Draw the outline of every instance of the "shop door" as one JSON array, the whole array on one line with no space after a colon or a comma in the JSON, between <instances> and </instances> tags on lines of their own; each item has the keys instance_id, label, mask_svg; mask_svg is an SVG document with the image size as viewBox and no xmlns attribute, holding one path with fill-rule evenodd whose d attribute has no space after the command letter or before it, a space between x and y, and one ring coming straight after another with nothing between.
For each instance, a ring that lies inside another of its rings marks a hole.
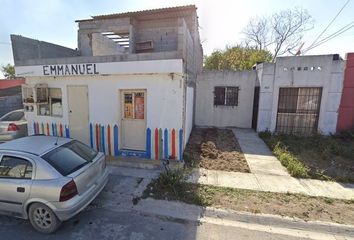
<instances>
[{"instance_id":1,"label":"shop door","mask_svg":"<svg viewBox=\"0 0 354 240\"><path fill-rule=\"evenodd\" d=\"M89 144L89 122L88 91L87 86L68 86L67 88L68 100L68 104L70 133L70 137L81 141L86 144Z\"/></svg>"},{"instance_id":2,"label":"shop door","mask_svg":"<svg viewBox=\"0 0 354 240\"><path fill-rule=\"evenodd\" d=\"M146 147L146 90L124 90L121 95L122 97L122 126L122 148L125 149L136 150L140 150L145 151Z\"/></svg>"}]
</instances>

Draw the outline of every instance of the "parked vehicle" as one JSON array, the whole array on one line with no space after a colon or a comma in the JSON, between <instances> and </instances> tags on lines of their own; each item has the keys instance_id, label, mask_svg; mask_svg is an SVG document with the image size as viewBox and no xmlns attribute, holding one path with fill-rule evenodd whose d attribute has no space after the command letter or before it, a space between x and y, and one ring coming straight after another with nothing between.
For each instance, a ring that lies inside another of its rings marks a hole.
<instances>
[{"instance_id":1,"label":"parked vehicle","mask_svg":"<svg viewBox=\"0 0 354 240\"><path fill-rule=\"evenodd\" d=\"M11 140L27 136L27 122L24 115L24 110L17 110L9 112L0 118L0 142L10 141Z\"/></svg>"},{"instance_id":2,"label":"parked vehicle","mask_svg":"<svg viewBox=\"0 0 354 240\"><path fill-rule=\"evenodd\" d=\"M57 230L61 224L61 222L69 219L83 210L86 206L92 202L105 186L108 180L108 171L106 168L105 156L102 152L97 152L84 144L76 140L50 136L36 135L22 138L0 144L0 211L5 214L9 214L20 218L29 219L33 227L38 231L44 233L51 233Z\"/></svg>"}]
</instances>

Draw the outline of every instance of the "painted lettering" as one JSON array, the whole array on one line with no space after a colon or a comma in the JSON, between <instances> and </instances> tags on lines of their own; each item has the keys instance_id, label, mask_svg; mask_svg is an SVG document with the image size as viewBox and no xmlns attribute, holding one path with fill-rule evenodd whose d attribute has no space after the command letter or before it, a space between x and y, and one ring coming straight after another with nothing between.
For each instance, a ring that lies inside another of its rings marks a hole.
<instances>
[{"instance_id":1,"label":"painted lettering","mask_svg":"<svg viewBox=\"0 0 354 240\"><path fill-rule=\"evenodd\" d=\"M75 64L55 65L44 65L43 68L43 75L47 75L45 76L52 75L90 75L99 74L96 64L92 63L88 63L86 64Z\"/></svg>"},{"instance_id":2,"label":"painted lettering","mask_svg":"<svg viewBox=\"0 0 354 240\"><path fill-rule=\"evenodd\" d=\"M68 65L66 65L65 68L65 75L70 75L70 70Z\"/></svg>"},{"instance_id":3,"label":"painted lettering","mask_svg":"<svg viewBox=\"0 0 354 240\"><path fill-rule=\"evenodd\" d=\"M92 69L92 64L87 64L86 67L86 73L89 74L93 74Z\"/></svg>"},{"instance_id":4,"label":"painted lettering","mask_svg":"<svg viewBox=\"0 0 354 240\"><path fill-rule=\"evenodd\" d=\"M57 75L57 73L56 66L51 65L50 68L50 75Z\"/></svg>"},{"instance_id":5,"label":"painted lettering","mask_svg":"<svg viewBox=\"0 0 354 240\"><path fill-rule=\"evenodd\" d=\"M64 75L64 69L63 65L59 65L61 66L57 66L57 69L58 75Z\"/></svg>"},{"instance_id":6,"label":"painted lettering","mask_svg":"<svg viewBox=\"0 0 354 240\"><path fill-rule=\"evenodd\" d=\"M48 67L50 66L46 65L44 66L43 67L43 74L46 75L50 75L48 72Z\"/></svg>"},{"instance_id":7,"label":"painted lettering","mask_svg":"<svg viewBox=\"0 0 354 240\"><path fill-rule=\"evenodd\" d=\"M94 74L99 74L99 73L96 68L96 64L93 65L94 69Z\"/></svg>"},{"instance_id":8,"label":"painted lettering","mask_svg":"<svg viewBox=\"0 0 354 240\"><path fill-rule=\"evenodd\" d=\"M71 65L71 69L72 75L77 75L78 73L78 65Z\"/></svg>"}]
</instances>

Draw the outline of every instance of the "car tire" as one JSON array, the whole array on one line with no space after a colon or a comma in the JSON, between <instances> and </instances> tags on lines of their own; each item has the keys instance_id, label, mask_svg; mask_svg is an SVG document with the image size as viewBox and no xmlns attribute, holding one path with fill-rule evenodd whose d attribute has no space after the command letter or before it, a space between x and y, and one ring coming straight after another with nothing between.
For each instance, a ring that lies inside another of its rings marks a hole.
<instances>
[{"instance_id":1,"label":"car tire","mask_svg":"<svg viewBox=\"0 0 354 240\"><path fill-rule=\"evenodd\" d=\"M47 234L55 232L60 226L61 222L50 208L44 204L40 203L34 203L30 205L29 212L29 219L31 223L32 226L38 231L42 233L46 233Z\"/></svg>"}]
</instances>

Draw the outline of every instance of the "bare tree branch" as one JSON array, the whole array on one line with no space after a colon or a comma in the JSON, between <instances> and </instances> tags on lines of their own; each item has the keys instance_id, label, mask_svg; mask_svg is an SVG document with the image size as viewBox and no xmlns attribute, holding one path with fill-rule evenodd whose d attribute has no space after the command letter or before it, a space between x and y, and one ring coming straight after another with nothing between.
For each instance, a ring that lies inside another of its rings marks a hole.
<instances>
[{"instance_id":1,"label":"bare tree branch","mask_svg":"<svg viewBox=\"0 0 354 240\"><path fill-rule=\"evenodd\" d=\"M269 48L273 48L273 63L278 55L282 55L300 46L304 33L313 28L313 22L312 18L307 11L301 8L296 8L294 9L289 9L278 12L269 17L255 18L251 19L243 32L245 36L245 41L250 46L256 47L258 49L264 49L269 50Z\"/></svg>"}]
</instances>

